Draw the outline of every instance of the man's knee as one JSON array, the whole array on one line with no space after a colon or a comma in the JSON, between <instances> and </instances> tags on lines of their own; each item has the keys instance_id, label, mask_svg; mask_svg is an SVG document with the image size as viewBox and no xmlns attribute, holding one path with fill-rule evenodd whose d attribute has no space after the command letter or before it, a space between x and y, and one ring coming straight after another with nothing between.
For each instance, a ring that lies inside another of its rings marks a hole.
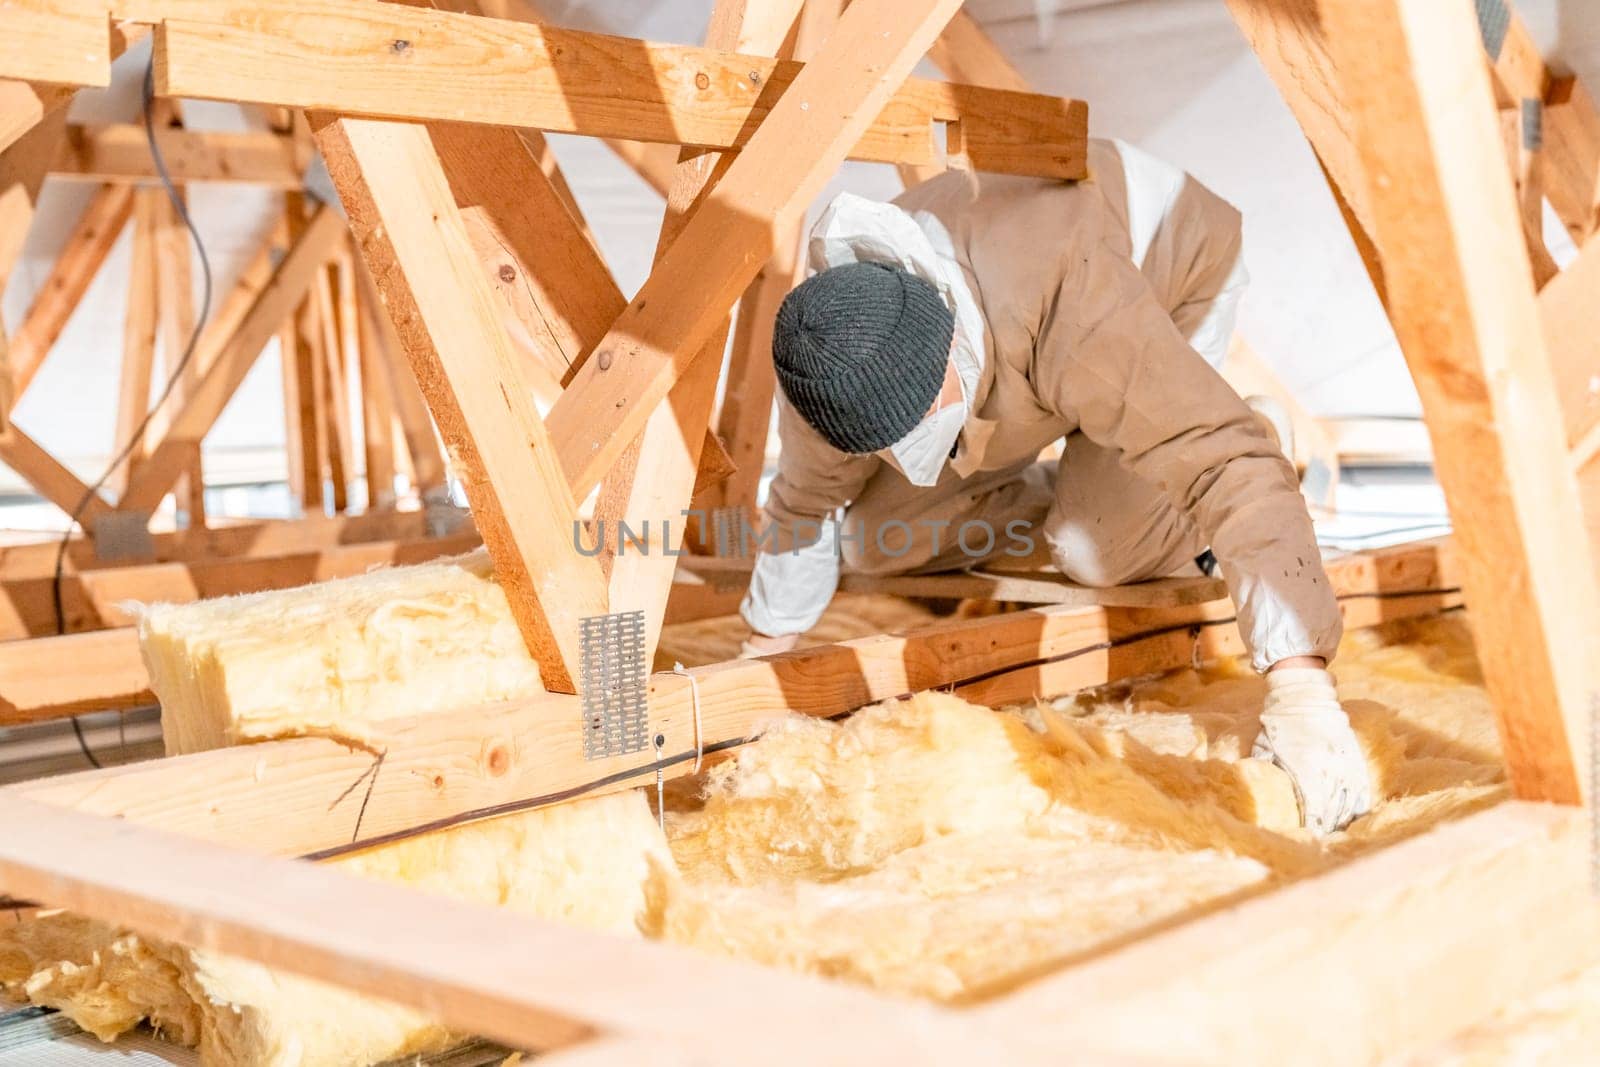
<instances>
[{"instance_id":1,"label":"man's knee","mask_svg":"<svg viewBox=\"0 0 1600 1067\"><path fill-rule=\"evenodd\" d=\"M840 527L840 547L841 561L847 569L860 574L882 576L903 573L923 563L926 552L920 551L915 528L907 522L892 519L880 520L870 517L855 517L847 513Z\"/></svg>"},{"instance_id":2,"label":"man's knee","mask_svg":"<svg viewBox=\"0 0 1600 1067\"><path fill-rule=\"evenodd\" d=\"M1053 562L1066 578L1081 585L1094 588L1106 588L1157 577L1147 556L1124 550L1123 546L1096 539L1077 529L1058 529L1046 535Z\"/></svg>"}]
</instances>

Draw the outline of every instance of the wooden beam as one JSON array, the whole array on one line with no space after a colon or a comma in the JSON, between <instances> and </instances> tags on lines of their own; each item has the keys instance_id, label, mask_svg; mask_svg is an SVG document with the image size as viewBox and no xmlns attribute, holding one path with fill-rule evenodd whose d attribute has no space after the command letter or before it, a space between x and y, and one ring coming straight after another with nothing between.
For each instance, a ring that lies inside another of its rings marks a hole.
<instances>
[{"instance_id":1,"label":"wooden beam","mask_svg":"<svg viewBox=\"0 0 1600 1067\"><path fill-rule=\"evenodd\" d=\"M988 35L974 16L963 9L953 17L929 50L928 57L949 81L1030 93L1033 88Z\"/></svg>"},{"instance_id":2,"label":"wooden beam","mask_svg":"<svg viewBox=\"0 0 1600 1067\"><path fill-rule=\"evenodd\" d=\"M1220 580L1200 577L1162 579L1102 588L1078 585L1056 572L981 570L954 573L894 576L875 576L845 572L840 576L839 592L886 595L930 599L982 599L1025 604L1095 605L1125 607L1175 607L1227 599L1226 585ZM703 581L716 586L741 586L748 583L754 560L712 556L682 556L676 560L679 581Z\"/></svg>"},{"instance_id":3,"label":"wooden beam","mask_svg":"<svg viewBox=\"0 0 1600 1067\"><path fill-rule=\"evenodd\" d=\"M330 263L313 282L311 298L316 308L316 318L320 331L317 355L319 405L334 512L342 512L349 507L349 480L354 467L350 422L349 395L346 388L346 368L338 318L333 295Z\"/></svg>"},{"instance_id":4,"label":"wooden beam","mask_svg":"<svg viewBox=\"0 0 1600 1067\"><path fill-rule=\"evenodd\" d=\"M522 634L550 690L576 691L579 619L606 613L605 586L597 563L575 551L576 505L544 425L533 406L510 342L425 126L318 117L316 134L359 243L429 406L461 467L463 485Z\"/></svg>"},{"instance_id":5,"label":"wooden beam","mask_svg":"<svg viewBox=\"0 0 1600 1067\"><path fill-rule=\"evenodd\" d=\"M935 1067L991 1062L1034 1065L1052 1061L1042 1051L1009 1047L1010 1034L977 1029L960 1016L843 983L832 983L639 938L619 937L451 900L309 864L298 864L12 798L0 800L0 818L17 830L0 841L0 884L9 894L39 899L158 938L232 955L422 1011L454 1029L541 1050L584 1041L602 1030L701 1049L709 1028L717 1032L716 1051L696 1059L718 1065L873 1065L910 1059ZM1073 1057L1084 1064L1110 1063L1080 1044Z\"/></svg>"},{"instance_id":6,"label":"wooden beam","mask_svg":"<svg viewBox=\"0 0 1600 1067\"><path fill-rule=\"evenodd\" d=\"M1591 240L1581 249L1579 257L1539 292L1540 311L1567 443L1575 449L1600 426L1600 240Z\"/></svg>"},{"instance_id":7,"label":"wooden beam","mask_svg":"<svg viewBox=\"0 0 1600 1067\"><path fill-rule=\"evenodd\" d=\"M652 752L587 761L577 758L582 723L578 698L543 693L520 701L381 724L371 743L387 755L364 803L351 797L350 782L371 771L372 756L317 737L222 749L145 764L67 776L11 787L31 797L216 840L246 842L259 849L297 855L364 842L505 805L553 803L570 795L565 791L603 781L593 792L630 788L653 780L658 765ZM665 672L650 678L650 729L664 735L667 777L689 773L696 748L695 702L700 702L700 738L707 750L740 744L777 707L826 718L926 689L951 688L967 699L994 707L1066 693L1112 680L1186 667L1197 653L1205 658L1241 654L1246 649L1226 603L1170 608L1059 607L939 624L902 635L880 635L758 660L739 660L690 670L691 679ZM1327 570L1350 629L1460 605L1446 548L1424 543L1332 561ZM65 700L73 683L69 675L54 681Z\"/></svg>"},{"instance_id":8,"label":"wooden beam","mask_svg":"<svg viewBox=\"0 0 1600 1067\"><path fill-rule=\"evenodd\" d=\"M194 338L195 316L190 235L167 191L158 187L140 191L153 197L156 216L155 247L163 381L177 374L172 394L179 404L187 403L213 355ZM193 441L186 467L175 487L177 508L187 526L205 526L204 480L200 440ZM193 341L195 348L187 363L179 366Z\"/></svg>"},{"instance_id":9,"label":"wooden beam","mask_svg":"<svg viewBox=\"0 0 1600 1067\"><path fill-rule=\"evenodd\" d=\"M7 0L4 32L0 34L0 77L79 86L109 86L112 47L111 28L103 0Z\"/></svg>"},{"instance_id":10,"label":"wooden beam","mask_svg":"<svg viewBox=\"0 0 1600 1067\"><path fill-rule=\"evenodd\" d=\"M34 299L23 322L11 338L11 356L15 385L15 402L27 390L118 238L132 211L133 190L127 187L105 186L91 199Z\"/></svg>"},{"instance_id":11,"label":"wooden beam","mask_svg":"<svg viewBox=\"0 0 1600 1067\"><path fill-rule=\"evenodd\" d=\"M447 484L447 472L435 429L414 375L405 361L402 345L394 325L384 310L363 262L357 278L362 288L362 309L373 324L380 354L389 366L389 379L394 391L395 411L405 445L404 456L410 469L412 487L421 498L441 489Z\"/></svg>"},{"instance_id":12,"label":"wooden beam","mask_svg":"<svg viewBox=\"0 0 1600 1067\"><path fill-rule=\"evenodd\" d=\"M42 497L70 515L83 508L78 517L87 529L94 521L110 511L110 507L100 495L91 492L88 485L13 423L0 436L0 461L14 470Z\"/></svg>"},{"instance_id":13,"label":"wooden beam","mask_svg":"<svg viewBox=\"0 0 1600 1067\"><path fill-rule=\"evenodd\" d=\"M645 622L645 661L653 661L675 572L675 556L684 538L683 524L671 522L691 503L701 444L709 428L729 325L725 317L704 342L698 357L645 422L643 430L607 473L596 502L595 518L603 533L601 563L607 574L613 611L642 611ZM685 149L675 170L657 243L655 263L658 267L670 247L680 238L697 203L715 194L715 186L726 161L721 155ZM706 37L708 48L728 48L740 43L747 0L720 0L714 7ZM652 520L659 526L651 554L618 555L620 523L631 519L648 531ZM788 28L772 24L769 39L746 43L759 52L775 52L788 34Z\"/></svg>"},{"instance_id":14,"label":"wooden beam","mask_svg":"<svg viewBox=\"0 0 1600 1067\"><path fill-rule=\"evenodd\" d=\"M282 589L364 574L378 566L413 564L472 550L481 542L471 531L444 538L426 537L333 546L280 555L186 562L167 562L104 568L65 575L60 586L67 633L131 626L137 619L128 604L187 603L200 599ZM59 633L53 605L53 576L0 580L0 643Z\"/></svg>"},{"instance_id":15,"label":"wooden beam","mask_svg":"<svg viewBox=\"0 0 1600 1067\"><path fill-rule=\"evenodd\" d=\"M1553 207L1580 248L1600 223L1600 116L1586 90L1574 77L1557 77L1546 65L1533 38L1517 12L1507 2L1508 14L1496 54L1490 56L1495 87L1500 97L1508 106L1519 107L1524 99L1546 104L1542 123L1547 191Z\"/></svg>"},{"instance_id":16,"label":"wooden beam","mask_svg":"<svg viewBox=\"0 0 1600 1067\"><path fill-rule=\"evenodd\" d=\"M1378 1062L1444 1039L1600 959L1600 907L1592 893L1587 820L1581 811L1508 801L1342 864L1328 873L1280 887L1033 982L974 1011L975 1016L998 1028L1024 1032L1041 1047L1070 1048L1085 1039L1129 1057L1169 1055L1180 1033L1187 1063L1297 1063L1312 1067ZM1319 1005L1311 1032L1301 1008L1307 990L1316 990Z\"/></svg>"},{"instance_id":17,"label":"wooden beam","mask_svg":"<svg viewBox=\"0 0 1600 1067\"><path fill-rule=\"evenodd\" d=\"M0 642L0 725L11 726L57 719L84 712L128 709L155 704L134 627L22 641Z\"/></svg>"},{"instance_id":18,"label":"wooden beam","mask_svg":"<svg viewBox=\"0 0 1600 1067\"><path fill-rule=\"evenodd\" d=\"M309 223L302 237L278 265L267 285L257 294L237 326L219 349L186 402L171 397L161 410L169 414L161 420L165 428L156 445L147 451L119 504L119 509L151 512L170 489L188 461L193 448L210 429L276 329L305 292L318 269L334 254L344 226L335 211L323 206Z\"/></svg>"},{"instance_id":19,"label":"wooden beam","mask_svg":"<svg viewBox=\"0 0 1600 1067\"><path fill-rule=\"evenodd\" d=\"M774 250L774 234L788 233L840 162L848 146L897 87L958 4L939 0L915 19L889 20L878 2L861 2L846 12L823 53L798 76L682 232L549 415L551 429L574 495L584 496L643 429L649 417L726 318L729 309ZM695 289L692 300L682 293L691 278Z\"/></svg>"},{"instance_id":20,"label":"wooden beam","mask_svg":"<svg viewBox=\"0 0 1600 1067\"><path fill-rule=\"evenodd\" d=\"M34 205L65 126L66 112L63 106L47 113L0 154L0 292L4 290L23 251L33 218Z\"/></svg>"},{"instance_id":21,"label":"wooden beam","mask_svg":"<svg viewBox=\"0 0 1600 1067\"><path fill-rule=\"evenodd\" d=\"M194 131L176 127L161 127L156 130L157 143L170 178L179 185L200 182L245 183L289 190L302 188L304 177L296 165L293 138L273 132L234 132ZM50 167L51 176L113 183L150 182L158 178L144 129L138 124L69 125L58 155Z\"/></svg>"},{"instance_id":22,"label":"wooden beam","mask_svg":"<svg viewBox=\"0 0 1600 1067\"><path fill-rule=\"evenodd\" d=\"M696 498L695 505L702 510L731 506L740 507L755 522L760 483L765 471L767 446L777 386L770 347L776 314L784 298L805 277L805 226L804 219L795 222L792 233L776 235L774 252L740 297L717 422L717 435L727 442L735 472L721 487ZM787 42L780 54L803 62L811 60L837 22L842 8L841 0L812 0L804 5L795 25L781 31L776 23L766 31L770 36L782 32ZM707 534L702 528L695 547L705 547ZM964 15L958 11L945 31Z\"/></svg>"},{"instance_id":23,"label":"wooden beam","mask_svg":"<svg viewBox=\"0 0 1600 1067\"><path fill-rule=\"evenodd\" d=\"M426 532L425 516L420 510L333 517L315 517L290 520L222 521L206 529L165 531L151 534L152 557L145 562L188 562L284 555L342 545L421 538ZM58 538L22 544L0 546L0 580L8 581L52 575ZM67 573L130 565L125 561L106 562L98 557L91 541L77 535L68 541Z\"/></svg>"},{"instance_id":24,"label":"wooden beam","mask_svg":"<svg viewBox=\"0 0 1600 1067\"><path fill-rule=\"evenodd\" d=\"M201 7L157 1L148 6L169 16L156 30L156 89L162 95L269 103L369 117L473 122L719 149L743 147L798 75L799 64L410 7L341 0L264 5L240 0ZM960 120L987 149L972 160L976 167L1064 178L1083 178L1086 114L1080 102L914 80L892 94L878 94L842 149L860 160L925 163L933 160L932 122Z\"/></svg>"},{"instance_id":25,"label":"wooden beam","mask_svg":"<svg viewBox=\"0 0 1600 1067\"><path fill-rule=\"evenodd\" d=\"M1571 236L1581 246L1600 229L1600 112L1586 87L1573 76L1554 77L1547 87L1545 101L1546 125L1552 133L1543 153L1546 192L1558 216L1564 221Z\"/></svg>"},{"instance_id":26,"label":"wooden beam","mask_svg":"<svg viewBox=\"0 0 1600 1067\"><path fill-rule=\"evenodd\" d=\"M1355 128L1378 247L1383 254L1392 320L1422 401L1438 473L1460 542L1464 585L1473 604L1479 658L1496 705L1509 774L1518 797L1575 803L1582 799L1590 706L1600 685L1593 640L1600 631L1600 592L1566 456L1566 444L1509 175L1505 168L1492 95L1472 11L1415 0L1379 0L1359 6L1323 4L1322 23Z\"/></svg>"},{"instance_id":27,"label":"wooden beam","mask_svg":"<svg viewBox=\"0 0 1600 1067\"><path fill-rule=\"evenodd\" d=\"M131 440L150 408L152 378L158 324L156 251L155 247L156 209L152 197L165 195L163 190L151 189L136 192L131 235L129 278L124 319L122 362L118 386L118 407L113 440L119 444ZM107 485L117 494L124 490L132 465L140 458L136 449L130 454L129 461L111 473Z\"/></svg>"}]
</instances>

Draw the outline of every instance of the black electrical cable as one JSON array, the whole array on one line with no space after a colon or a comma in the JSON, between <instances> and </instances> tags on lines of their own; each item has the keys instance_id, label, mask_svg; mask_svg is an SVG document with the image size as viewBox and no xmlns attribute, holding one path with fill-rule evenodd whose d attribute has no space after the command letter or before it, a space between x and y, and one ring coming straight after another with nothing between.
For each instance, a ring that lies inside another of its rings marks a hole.
<instances>
[{"instance_id":1,"label":"black electrical cable","mask_svg":"<svg viewBox=\"0 0 1600 1067\"><path fill-rule=\"evenodd\" d=\"M142 91L142 118L147 142L156 171L170 201L193 241L202 271L203 295L191 333L181 357L176 361L156 400L102 473L87 490L68 518L68 523L58 546L52 580L52 596L57 632L64 635L67 631L63 597L64 565L73 532L79 525L83 513L98 492L138 445L157 411L166 403L192 359L208 318L213 286L212 270L206 250L185 203L168 171L155 134L152 106L154 99L153 54L145 69ZM73 716L72 725L82 753L94 768L102 765L89 748L78 719Z\"/></svg>"}]
</instances>

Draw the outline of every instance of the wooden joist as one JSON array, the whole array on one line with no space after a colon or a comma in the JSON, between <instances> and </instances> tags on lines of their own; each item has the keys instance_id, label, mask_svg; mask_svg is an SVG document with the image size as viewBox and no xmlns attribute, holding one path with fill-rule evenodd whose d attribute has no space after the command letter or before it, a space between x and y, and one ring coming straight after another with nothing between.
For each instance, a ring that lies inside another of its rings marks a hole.
<instances>
[{"instance_id":1,"label":"wooden joist","mask_svg":"<svg viewBox=\"0 0 1600 1067\"><path fill-rule=\"evenodd\" d=\"M369 117L476 122L717 149L743 147L799 74L796 63L698 48L660 45L592 33L355 0L304 0L269 5L243 0L201 4L191 0L134 0L125 13L140 20L166 18L156 30L156 88L161 95L248 101ZM973 167L1065 178L1083 178L1086 112L1078 101L914 80L895 93L879 95L844 147L855 159L926 164L934 158L932 124L960 121L972 148Z\"/></svg>"},{"instance_id":2,"label":"wooden joist","mask_svg":"<svg viewBox=\"0 0 1600 1067\"><path fill-rule=\"evenodd\" d=\"M575 795L628 788L653 780L657 764L653 753L580 760L583 723L579 698L550 693L501 705L378 724L369 744L386 755L369 792L349 787L373 769L373 756L322 738L295 739L213 751L10 787L32 797L194 835L294 855L338 848L512 804L539 806ZM1228 605L1216 603L1174 608L1057 607L937 625L902 635L880 635L758 660L738 660L690 670L691 679L666 672L650 678L650 730L663 734L667 777L688 773L696 750L695 700L701 709L700 739L707 752L738 744L777 707L825 718L921 690L946 687L975 702L997 706L1078 690L1114 679L1186 667L1194 659L1240 654L1245 649ZM1460 605L1447 552L1440 544L1421 544L1333 561L1327 569L1350 627L1368 626Z\"/></svg>"},{"instance_id":3,"label":"wooden joist","mask_svg":"<svg viewBox=\"0 0 1600 1067\"><path fill-rule=\"evenodd\" d=\"M196 182L233 182L296 190L303 186L303 173L297 165L293 138L273 132L238 132L192 131L177 127L157 127L155 137L169 176L178 185ZM158 176L142 124L113 124L109 125L68 125L59 153L49 169L52 176L115 183L138 183L156 181Z\"/></svg>"},{"instance_id":4,"label":"wooden joist","mask_svg":"<svg viewBox=\"0 0 1600 1067\"><path fill-rule=\"evenodd\" d=\"M1129 1058L1170 1056L1176 1036L1205 1063L1287 1063L1323 1067L1394 1060L1442 1040L1600 959L1600 905L1592 892L1587 817L1579 810L1512 801L1434 828L1414 838L1348 862L1328 873L1262 894L1045 977L975 1010L982 1021L1027 1035L1043 1047L1073 1048L1083 1039Z\"/></svg>"},{"instance_id":5,"label":"wooden joist","mask_svg":"<svg viewBox=\"0 0 1600 1067\"><path fill-rule=\"evenodd\" d=\"M459 1032L481 1034L519 1047L545 1049L580 1042L603 1030L696 1048L695 1061L721 1066L829 1064L869 1067L912 1059L929 1067L962 1067L982 1061L1034 1066L1056 1061L1042 1050L1007 1048L1011 1036L1000 1029L981 1030L960 1016L851 985L826 982L651 941L597 933L358 877L38 804L11 795L0 798L0 816L9 830L0 843L0 889L17 897L39 899L155 937L225 953L424 1011ZM1110 1063L1079 1043L1073 1061L1089 1065ZM715 1053L705 1054L705 1036L715 1032Z\"/></svg>"},{"instance_id":6,"label":"wooden joist","mask_svg":"<svg viewBox=\"0 0 1600 1067\"><path fill-rule=\"evenodd\" d=\"M1559 407L1476 24L1467 5L1445 9L1424 0L1384 0L1355 6L1323 5L1322 24L1354 127L1377 245L1383 257L1390 315L1422 401L1438 476L1455 522L1465 589L1473 604L1479 659L1496 705L1510 778L1519 797L1579 803L1583 796L1591 708L1597 688L1595 641L1600 632L1600 592L1569 466Z\"/></svg>"},{"instance_id":7,"label":"wooden joist","mask_svg":"<svg viewBox=\"0 0 1600 1067\"><path fill-rule=\"evenodd\" d=\"M13 726L62 718L77 713L128 709L156 704L133 627L21 641L0 641L0 726Z\"/></svg>"},{"instance_id":8,"label":"wooden joist","mask_svg":"<svg viewBox=\"0 0 1600 1067\"><path fill-rule=\"evenodd\" d=\"M13 423L0 433L0 462L10 467L33 487L39 495L69 514L77 513L79 519L87 527L112 509L101 495L90 491L90 487L68 468Z\"/></svg>"},{"instance_id":9,"label":"wooden joist","mask_svg":"<svg viewBox=\"0 0 1600 1067\"><path fill-rule=\"evenodd\" d=\"M64 575L60 586L67 633L129 626L136 620L128 605L136 603L184 603L200 599L295 587L336 578L356 576L380 566L413 564L470 550L480 544L476 534L469 532L442 538L420 536L405 540L332 546L278 555L113 567ZM53 605L53 575L0 581L0 642L59 633Z\"/></svg>"},{"instance_id":10,"label":"wooden joist","mask_svg":"<svg viewBox=\"0 0 1600 1067\"><path fill-rule=\"evenodd\" d=\"M351 226L429 406L458 463L469 501L519 626L548 689L576 691L579 619L606 613L606 591L598 564L575 551L576 504L542 420L534 407L509 338L426 127L413 124L318 117L317 138L351 220Z\"/></svg>"},{"instance_id":11,"label":"wooden joist","mask_svg":"<svg viewBox=\"0 0 1600 1067\"><path fill-rule=\"evenodd\" d=\"M152 555L148 559L107 563L97 557L93 542L81 536L68 541L67 573L108 567L170 562L203 562L221 559L284 555L344 545L390 540L411 540L425 536L426 524L423 511L388 511L346 516L311 516L294 520L221 521L204 529L169 531L151 534ZM52 574L59 541L50 540L32 543L0 546L0 582L37 578Z\"/></svg>"}]
</instances>

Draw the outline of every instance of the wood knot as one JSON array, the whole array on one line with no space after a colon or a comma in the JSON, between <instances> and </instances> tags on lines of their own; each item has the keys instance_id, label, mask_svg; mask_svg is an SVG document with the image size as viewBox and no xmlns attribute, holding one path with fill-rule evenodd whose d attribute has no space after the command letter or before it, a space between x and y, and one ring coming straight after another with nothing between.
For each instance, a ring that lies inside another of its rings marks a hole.
<instances>
[{"instance_id":1,"label":"wood knot","mask_svg":"<svg viewBox=\"0 0 1600 1067\"><path fill-rule=\"evenodd\" d=\"M516 272L513 266L509 264L502 264L499 268L497 273L499 278L502 282L509 283L513 282L516 277Z\"/></svg>"},{"instance_id":2,"label":"wood knot","mask_svg":"<svg viewBox=\"0 0 1600 1067\"><path fill-rule=\"evenodd\" d=\"M403 39L395 39L391 45L391 50L396 54L400 54L406 52L410 46L410 41Z\"/></svg>"},{"instance_id":3,"label":"wood knot","mask_svg":"<svg viewBox=\"0 0 1600 1067\"><path fill-rule=\"evenodd\" d=\"M431 780L432 787L443 790L445 783L445 777L441 774L435 774Z\"/></svg>"},{"instance_id":4,"label":"wood knot","mask_svg":"<svg viewBox=\"0 0 1600 1067\"><path fill-rule=\"evenodd\" d=\"M496 777L504 776L510 768L511 757L504 745L497 743L491 747L486 756L486 766L491 776Z\"/></svg>"},{"instance_id":5,"label":"wood knot","mask_svg":"<svg viewBox=\"0 0 1600 1067\"><path fill-rule=\"evenodd\" d=\"M613 361L612 353L608 350L603 350L597 354L596 359L600 370L605 371L610 369Z\"/></svg>"},{"instance_id":6,"label":"wood knot","mask_svg":"<svg viewBox=\"0 0 1600 1067\"><path fill-rule=\"evenodd\" d=\"M704 90L709 89L710 85L710 80L707 74L703 72L698 72L695 77L695 84L699 89Z\"/></svg>"}]
</instances>

